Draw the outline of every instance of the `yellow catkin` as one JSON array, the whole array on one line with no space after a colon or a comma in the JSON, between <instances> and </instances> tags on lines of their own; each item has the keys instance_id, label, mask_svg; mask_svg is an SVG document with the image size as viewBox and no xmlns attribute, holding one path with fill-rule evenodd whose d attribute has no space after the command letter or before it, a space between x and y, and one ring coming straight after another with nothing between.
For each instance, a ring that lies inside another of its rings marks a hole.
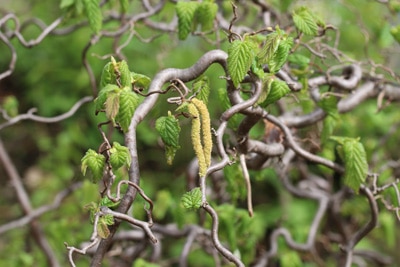
<instances>
[{"instance_id":1,"label":"yellow catkin","mask_svg":"<svg viewBox=\"0 0 400 267\"><path fill-rule=\"evenodd\" d=\"M191 136L193 148L198 159L199 169L199 173L200 177L206 176L205 175L208 167L205 160L203 146L201 140L201 127L200 114L197 108L193 103L189 103L187 107L188 108L188 112L192 115L192 125Z\"/></svg>"},{"instance_id":2,"label":"yellow catkin","mask_svg":"<svg viewBox=\"0 0 400 267\"><path fill-rule=\"evenodd\" d=\"M203 148L204 152L204 156L206 163L207 167L209 167L211 163L212 142L211 125L209 112L206 105L205 105L203 101L195 98L194 97L191 101L197 108L200 114L201 120Z\"/></svg>"}]
</instances>

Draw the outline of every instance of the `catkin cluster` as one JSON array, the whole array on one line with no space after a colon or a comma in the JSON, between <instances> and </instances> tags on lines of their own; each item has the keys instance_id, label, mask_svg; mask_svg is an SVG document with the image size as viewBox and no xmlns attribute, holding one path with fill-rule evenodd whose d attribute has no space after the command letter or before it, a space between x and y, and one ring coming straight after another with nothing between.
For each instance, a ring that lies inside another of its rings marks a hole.
<instances>
[{"instance_id":1,"label":"catkin cluster","mask_svg":"<svg viewBox=\"0 0 400 267\"><path fill-rule=\"evenodd\" d=\"M212 143L211 128L210 118L208 110L205 104L201 100L194 98L188 105L188 111L192 116L192 128L191 135L193 147L196 155L198 159L199 167L199 173L200 177L206 176L205 175L208 167L210 166L211 160Z\"/></svg>"}]
</instances>

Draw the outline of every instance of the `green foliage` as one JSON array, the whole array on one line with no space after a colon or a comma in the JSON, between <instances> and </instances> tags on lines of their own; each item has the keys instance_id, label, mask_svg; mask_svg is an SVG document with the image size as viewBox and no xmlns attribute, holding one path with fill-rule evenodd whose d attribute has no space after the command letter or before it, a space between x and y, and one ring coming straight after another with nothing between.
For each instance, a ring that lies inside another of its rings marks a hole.
<instances>
[{"instance_id":1,"label":"green foliage","mask_svg":"<svg viewBox=\"0 0 400 267\"><path fill-rule=\"evenodd\" d=\"M95 34L99 33L102 27L102 15L98 0L83 0L84 9L88 20L89 20L89 24L92 30Z\"/></svg>"},{"instance_id":2,"label":"green foliage","mask_svg":"<svg viewBox=\"0 0 400 267\"><path fill-rule=\"evenodd\" d=\"M111 209L115 208L119 205L120 201L114 202L106 196L104 197L100 200L99 206L102 207L100 206L105 206Z\"/></svg>"},{"instance_id":3,"label":"green foliage","mask_svg":"<svg viewBox=\"0 0 400 267\"><path fill-rule=\"evenodd\" d=\"M127 62L124 60L122 60L118 65L118 72L120 76L120 81L121 87L131 87L132 81L131 73L128 66Z\"/></svg>"},{"instance_id":4,"label":"green foliage","mask_svg":"<svg viewBox=\"0 0 400 267\"><path fill-rule=\"evenodd\" d=\"M177 151L180 147L179 142L179 136L181 129L178 121L169 111L168 116L164 116L157 119L155 125L156 130L158 131L165 145L167 163L171 165Z\"/></svg>"},{"instance_id":5,"label":"green foliage","mask_svg":"<svg viewBox=\"0 0 400 267\"><path fill-rule=\"evenodd\" d=\"M134 73L136 72L131 72L131 81L134 88L139 90L146 89L149 87L151 80L150 78L142 74Z\"/></svg>"},{"instance_id":6,"label":"green foliage","mask_svg":"<svg viewBox=\"0 0 400 267\"><path fill-rule=\"evenodd\" d=\"M109 95L114 95L112 96L118 95L118 94L120 91L119 87L117 85L111 84L106 84L100 91L96 99L94 100L95 104L95 108L97 112L99 112L105 109L106 103L108 99ZM118 99L118 108L116 108L118 111L119 107L119 97ZM110 110L109 109L108 113L105 114L110 114ZM111 103L107 104L110 105L110 104ZM114 116L115 117L116 113Z\"/></svg>"},{"instance_id":7,"label":"green foliage","mask_svg":"<svg viewBox=\"0 0 400 267\"><path fill-rule=\"evenodd\" d=\"M198 23L201 25L202 31L206 31L212 29L213 27L213 23L217 13L218 9L218 5L214 3L205 1L202 1L198 6L195 12L195 17Z\"/></svg>"},{"instance_id":8,"label":"green foliage","mask_svg":"<svg viewBox=\"0 0 400 267\"><path fill-rule=\"evenodd\" d=\"M185 193L182 197L181 200L181 202L184 207L185 208L189 210L196 210L200 208L202 204L202 195L201 191L199 187L195 187L197 188L194 188L190 191Z\"/></svg>"},{"instance_id":9,"label":"green foliage","mask_svg":"<svg viewBox=\"0 0 400 267\"><path fill-rule=\"evenodd\" d=\"M195 81L193 84L193 90L196 95L196 99L197 98L201 100L207 105L209 96L210 94L210 88L209 79L207 76L203 76Z\"/></svg>"},{"instance_id":10,"label":"green foliage","mask_svg":"<svg viewBox=\"0 0 400 267\"><path fill-rule=\"evenodd\" d=\"M17 116L18 114L18 108L19 104L18 100L15 96L11 95L4 98L2 105L1 103L1 108L5 110L8 116L13 117Z\"/></svg>"},{"instance_id":11,"label":"green foliage","mask_svg":"<svg viewBox=\"0 0 400 267\"><path fill-rule=\"evenodd\" d=\"M109 160L112 167L114 171L125 165L129 168L130 167L131 159L130 153L128 148L119 144L118 142L114 142L112 147L110 150L110 156Z\"/></svg>"},{"instance_id":12,"label":"green foliage","mask_svg":"<svg viewBox=\"0 0 400 267\"><path fill-rule=\"evenodd\" d=\"M235 40L230 45L228 52L228 62L227 60L228 67L228 71L231 77L233 83L236 88L241 81L242 81L249 70L252 64L254 56L254 50L253 43L249 41Z\"/></svg>"},{"instance_id":13,"label":"green foliage","mask_svg":"<svg viewBox=\"0 0 400 267\"><path fill-rule=\"evenodd\" d=\"M126 13L128 11L129 5L129 0L120 0L119 3L120 1L121 11L122 13Z\"/></svg>"},{"instance_id":14,"label":"green foliage","mask_svg":"<svg viewBox=\"0 0 400 267\"><path fill-rule=\"evenodd\" d=\"M92 182L96 183L102 178L105 165L105 156L96 152L95 150L89 149L84 156L81 161L81 169L83 176L84 174L85 177L88 167L92 175Z\"/></svg>"},{"instance_id":15,"label":"green foliage","mask_svg":"<svg viewBox=\"0 0 400 267\"><path fill-rule=\"evenodd\" d=\"M119 99L119 108L118 113L115 118L116 122L121 126L122 130L126 133L128 130L134 112L139 104L139 98L137 94L133 92L132 92L130 87L126 87L121 91Z\"/></svg>"},{"instance_id":16,"label":"green foliage","mask_svg":"<svg viewBox=\"0 0 400 267\"><path fill-rule=\"evenodd\" d=\"M364 147L357 137L357 139L353 138L333 136L329 138L340 144L338 151L340 156L344 162L345 168L344 183L353 190L358 193L361 184L365 182L368 172L368 166L366 153Z\"/></svg>"},{"instance_id":17,"label":"green foliage","mask_svg":"<svg viewBox=\"0 0 400 267\"><path fill-rule=\"evenodd\" d=\"M178 17L178 36L180 40L185 40L188 36L189 34L192 30L193 21L195 16L196 10L199 4L198 2L187 2L179 1L176 5L176 13Z\"/></svg>"},{"instance_id":18,"label":"green foliage","mask_svg":"<svg viewBox=\"0 0 400 267\"><path fill-rule=\"evenodd\" d=\"M298 8L294 11L292 15L293 21L297 29L307 35L309 35L314 36L318 34L318 24L323 25L323 22L318 19L307 7L302 6Z\"/></svg>"},{"instance_id":19,"label":"green foliage","mask_svg":"<svg viewBox=\"0 0 400 267\"><path fill-rule=\"evenodd\" d=\"M273 79L266 82L264 87L264 91L267 95L265 99L260 105L264 107L265 107L273 103L274 103L283 97L290 93L290 89L287 84L287 83L281 80L275 79Z\"/></svg>"}]
</instances>

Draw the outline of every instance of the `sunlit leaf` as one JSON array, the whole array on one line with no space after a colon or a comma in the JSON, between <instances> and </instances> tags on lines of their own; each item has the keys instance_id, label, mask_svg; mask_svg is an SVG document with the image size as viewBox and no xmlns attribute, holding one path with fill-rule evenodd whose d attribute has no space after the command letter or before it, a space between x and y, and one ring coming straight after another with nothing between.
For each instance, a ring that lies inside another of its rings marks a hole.
<instances>
[{"instance_id":1,"label":"sunlit leaf","mask_svg":"<svg viewBox=\"0 0 400 267\"><path fill-rule=\"evenodd\" d=\"M196 11L195 15L197 20L200 24L202 28L203 32L209 30L213 28L213 23L217 13L218 9L218 5L214 3L208 2L201 2L196 10Z\"/></svg>"},{"instance_id":2,"label":"sunlit leaf","mask_svg":"<svg viewBox=\"0 0 400 267\"><path fill-rule=\"evenodd\" d=\"M290 93L290 89L286 82L279 80L275 79L270 83L269 87L268 94L265 100L265 101L260 105L265 107L266 106L270 104L274 103L283 97Z\"/></svg>"},{"instance_id":3,"label":"sunlit leaf","mask_svg":"<svg viewBox=\"0 0 400 267\"><path fill-rule=\"evenodd\" d=\"M111 209L117 207L119 205L120 201L116 202L114 202L106 196L102 198L99 205L101 206L105 206Z\"/></svg>"},{"instance_id":4,"label":"sunlit leaf","mask_svg":"<svg viewBox=\"0 0 400 267\"><path fill-rule=\"evenodd\" d=\"M188 36L192 29L193 22L195 15L196 10L199 4L198 2L185 2L181 1L176 4L176 7L175 7L178 19L178 36L180 40L185 40Z\"/></svg>"},{"instance_id":5,"label":"sunlit leaf","mask_svg":"<svg viewBox=\"0 0 400 267\"><path fill-rule=\"evenodd\" d=\"M124 60L123 60L118 64L118 68L120 75L120 82L122 87L131 87L132 83L130 82L132 81L131 77L131 73L129 69L129 67L126 61Z\"/></svg>"},{"instance_id":6,"label":"sunlit leaf","mask_svg":"<svg viewBox=\"0 0 400 267\"><path fill-rule=\"evenodd\" d=\"M96 152L95 150L89 149L81 160L81 170L83 175L85 176L88 168L92 174L92 181L95 182L99 181L102 178L105 165L105 156Z\"/></svg>"},{"instance_id":7,"label":"sunlit leaf","mask_svg":"<svg viewBox=\"0 0 400 267\"><path fill-rule=\"evenodd\" d=\"M131 157L128 148L119 144L118 142L114 142L112 147L110 150L110 163L113 169L116 170L123 166L123 165L127 165L129 169L129 167L131 162Z\"/></svg>"},{"instance_id":8,"label":"sunlit leaf","mask_svg":"<svg viewBox=\"0 0 400 267\"><path fill-rule=\"evenodd\" d=\"M94 100L95 104L95 108L97 112L102 110L105 109L105 105L108 98L109 93L116 94L117 94L119 90L120 90L118 86L113 84L108 84L102 89L101 89L96 99Z\"/></svg>"},{"instance_id":9,"label":"sunlit leaf","mask_svg":"<svg viewBox=\"0 0 400 267\"><path fill-rule=\"evenodd\" d=\"M234 40L231 44L228 50L228 58L227 62L228 64L228 71L231 77L233 83L236 88L243 79L249 70L252 64L254 58L253 51L252 43L249 41Z\"/></svg>"},{"instance_id":10,"label":"sunlit leaf","mask_svg":"<svg viewBox=\"0 0 400 267\"><path fill-rule=\"evenodd\" d=\"M119 111L115 119L119 124L124 132L127 132L133 115L139 103L139 98L137 94L131 91L131 90L128 86L121 91L119 100L120 102L120 106Z\"/></svg>"},{"instance_id":11,"label":"sunlit leaf","mask_svg":"<svg viewBox=\"0 0 400 267\"><path fill-rule=\"evenodd\" d=\"M196 187L197 188L194 188L190 191L185 193L182 197L181 200L182 205L183 203L184 208L191 210L195 210L199 209L202 203L202 194L200 188Z\"/></svg>"},{"instance_id":12,"label":"sunlit leaf","mask_svg":"<svg viewBox=\"0 0 400 267\"><path fill-rule=\"evenodd\" d=\"M292 13L293 21L297 29L307 35L317 35L318 31L318 22L308 8L303 6L298 8Z\"/></svg>"},{"instance_id":13,"label":"sunlit leaf","mask_svg":"<svg viewBox=\"0 0 400 267\"><path fill-rule=\"evenodd\" d=\"M131 81L134 87L138 89L147 89L149 86L151 82L151 79L148 77L142 74L134 73L136 72L131 72Z\"/></svg>"},{"instance_id":14,"label":"sunlit leaf","mask_svg":"<svg viewBox=\"0 0 400 267\"><path fill-rule=\"evenodd\" d=\"M112 119L114 119L118 113L119 109L120 96L119 91L115 90L116 91L109 91L107 95L107 98L105 102L105 111L107 118Z\"/></svg>"},{"instance_id":15,"label":"sunlit leaf","mask_svg":"<svg viewBox=\"0 0 400 267\"><path fill-rule=\"evenodd\" d=\"M102 239L106 239L110 234L110 230L109 230L107 225L106 222L102 221L99 221L97 225L97 233Z\"/></svg>"}]
</instances>

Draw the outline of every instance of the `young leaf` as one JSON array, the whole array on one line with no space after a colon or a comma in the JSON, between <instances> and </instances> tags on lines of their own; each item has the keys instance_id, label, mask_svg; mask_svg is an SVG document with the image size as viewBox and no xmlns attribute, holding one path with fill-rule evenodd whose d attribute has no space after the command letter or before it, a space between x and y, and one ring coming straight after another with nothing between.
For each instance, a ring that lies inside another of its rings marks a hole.
<instances>
[{"instance_id":1,"label":"young leaf","mask_svg":"<svg viewBox=\"0 0 400 267\"><path fill-rule=\"evenodd\" d=\"M121 11L122 13L126 13L129 7L129 1L127 0L122 0L118 1L120 2Z\"/></svg>"},{"instance_id":2,"label":"young leaf","mask_svg":"<svg viewBox=\"0 0 400 267\"><path fill-rule=\"evenodd\" d=\"M300 54L290 54L288 57L288 61L293 64L297 66L298 66L299 69L304 70L307 68L310 63L310 58L302 55Z\"/></svg>"},{"instance_id":3,"label":"young leaf","mask_svg":"<svg viewBox=\"0 0 400 267\"><path fill-rule=\"evenodd\" d=\"M118 68L120 75L120 82L122 87L131 87L132 84L131 73L128 66L127 62L124 60L123 60L118 64Z\"/></svg>"},{"instance_id":4,"label":"young leaf","mask_svg":"<svg viewBox=\"0 0 400 267\"><path fill-rule=\"evenodd\" d=\"M260 105L264 107L277 101L288 94L289 92L290 94L290 89L287 84L286 82L279 80L274 80L270 83L270 87L268 95L266 99L266 100Z\"/></svg>"},{"instance_id":5,"label":"young leaf","mask_svg":"<svg viewBox=\"0 0 400 267\"><path fill-rule=\"evenodd\" d=\"M253 51L253 47L252 42L248 41L235 40L231 44L228 50L228 57L227 61L228 67L228 71L231 77L233 83L235 87L237 87L251 67L254 58Z\"/></svg>"},{"instance_id":6,"label":"young leaf","mask_svg":"<svg viewBox=\"0 0 400 267\"><path fill-rule=\"evenodd\" d=\"M103 68L101 77L100 82L100 89L104 88L108 84L116 84L116 77L115 75L113 66L111 62L108 62Z\"/></svg>"},{"instance_id":7,"label":"young leaf","mask_svg":"<svg viewBox=\"0 0 400 267\"><path fill-rule=\"evenodd\" d=\"M279 46L281 39L281 37L278 31L276 31L271 33L266 36L266 40L264 45L260 52L258 53L257 57L261 63L267 63L274 55Z\"/></svg>"},{"instance_id":8,"label":"young leaf","mask_svg":"<svg viewBox=\"0 0 400 267\"><path fill-rule=\"evenodd\" d=\"M130 153L128 148L119 144L118 142L114 142L112 147L110 150L110 163L113 169L116 170L123 166L123 165L127 165L129 169L131 161Z\"/></svg>"},{"instance_id":9,"label":"young leaf","mask_svg":"<svg viewBox=\"0 0 400 267\"><path fill-rule=\"evenodd\" d=\"M118 113L115 119L119 124L124 132L127 132L133 115L135 110L139 103L139 98L137 94L131 91L130 87L126 87L121 91L120 95L119 102L120 105Z\"/></svg>"},{"instance_id":10,"label":"young leaf","mask_svg":"<svg viewBox=\"0 0 400 267\"><path fill-rule=\"evenodd\" d=\"M86 15L89 21L89 24L92 30L95 34L99 33L102 27L102 15L98 0L83 0L83 2L85 10Z\"/></svg>"},{"instance_id":11,"label":"young leaf","mask_svg":"<svg viewBox=\"0 0 400 267\"><path fill-rule=\"evenodd\" d=\"M209 80L207 76L204 76L200 79L199 79L193 83L193 90L195 93L197 98L201 100L207 105L208 101L208 98L210 93L210 89Z\"/></svg>"},{"instance_id":12,"label":"young leaf","mask_svg":"<svg viewBox=\"0 0 400 267\"><path fill-rule=\"evenodd\" d=\"M185 2L181 1L176 4L176 7L175 7L178 19L178 36L180 40L185 40L191 31L195 14L197 8L199 3L197 2Z\"/></svg>"},{"instance_id":13,"label":"young leaf","mask_svg":"<svg viewBox=\"0 0 400 267\"><path fill-rule=\"evenodd\" d=\"M103 216L103 218L102 216L100 220L104 222L107 225L113 225L114 223L114 218L111 214L107 214Z\"/></svg>"},{"instance_id":14,"label":"young leaf","mask_svg":"<svg viewBox=\"0 0 400 267\"><path fill-rule=\"evenodd\" d=\"M327 114L336 118L338 118L337 102L337 98L333 96L326 96L328 97L324 97L318 102L318 106L322 108Z\"/></svg>"},{"instance_id":15,"label":"young leaf","mask_svg":"<svg viewBox=\"0 0 400 267\"><path fill-rule=\"evenodd\" d=\"M175 148L179 148L179 136L181 128L180 129L179 121L170 113L169 112L168 116L164 116L157 119L155 125L156 130L158 131L165 145L171 146Z\"/></svg>"},{"instance_id":16,"label":"young leaf","mask_svg":"<svg viewBox=\"0 0 400 267\"><path fill-rule=\"evenodd\" d=\"M199 187L195 187L197 188L194 188L190 191L185 193L182 197L181 200L182 205L183 203L184 208L191 210L195 210L199 209L202 203L201 198L202 200L202 195L201 191Z\"/></svg>"},{"instance_id":17,"label":"young leaf","mask_svg":"<svg viewBox=\"0 0 400 267\"><path fill-rule=\"evenodd\" d=\"M118 114L119 108L119 102L120 94L119 90L116 90L108 92L106 101L105 102L105 111L107 118L113 120L116 116Z\"/></svg>"},{"instance_id":18,"label":"young leaf","mask_svg":"<svg viewBox=\"0 0 400 267\"><path fill-rule=\"evenodd\" d=\"M132 85L137 89L146 89L149 87L151 80L150 78L144 75L133 72L131 72L131 77Z\"/></svg>"},{"instance_id":19,"label":"young leaf","mask_svg":"<svg viewBox=\"0 0 400 267\"><path fill-rule=\"evenodd\" d=\"M217 13L218 9L218 5L214 3L208 2L204 2L200 3L196 11L195 15L197 20L200 24L202 28L202 31L207 31L213 28L213 23Z\"/></svg>"},{"instance_id":20,"label":"young leaf","mask_svg":"<svg viewBox=\"0 0 400 267\"><path fill-rule=\"evenodd\" d=\"M106 239L110 234L110 230L109 230L107 225L105 221L101 220L100 219L97 225L97 233L102 239Z\"/></svg>"},{"instance_id":21,"label":"young leaf","mask_svg":"<svg viewBox=\"0 0 400 267\"><path fill-rule=\"evenodd\" d=\"M99 207L100 206L105 206L111 209L117 207L119 205L120 201L116 202L114 202L111 200L106 196L101 199Z\"/></svg>"},{"instance_id":22,"label":"young leaf","mask_svg":"<svg viewBox=\"0 0 400 267\"><path fill-rule=\"evenodd\" d=\"M88 167L92 174L92 182L96 183L98 181L102 178L105 165L105 159L104 155L100 154L99 154L95 151L91 149L89 149L84 156L81 161L81 170L83 175L85 176Z\"/></svg>"},{"instance_id":23,"label":"young leaf","mask_svg":"<svg viewBox=\"0 0 400 267\"><path fill-rule=\"evenodd\" d=\"M116 93L120 90L118 86L113 84L107 84L107 85L101 89L97 97L94 101L95 102L95 106L96 112L98 112L104 109L105 107L106 102L108 98L109 93Z\"/></svg>"},{"instance_id":24,"label":"young leaf","mask_svg":"<svg viewBox=\"0 0 400 267\"><path fill-rule=\"evenodd\" d=\"M307 35L311 35L313 36L317 35L318 31L318 26L317 22L318 22L309 9L303 6L304 7L300 7L294 11L292 15L293 19L293 21L297 29Z\"/></svg>"},{"instance_id":25,"label":"young leaf","mask_svg":"<svg viewBox=\"0 0 400 267\"><path fill-rule=\"evenodd\" d=\"M344 183L353 190L358 193L361 184L365 182L368 172L368 166L366 153L364 148L362 144L358 139L345 137L338 137L334 136L330 138L342 145L338 149L342 150L339 154L344 162L345 166Z\"/></svg>"},{"instance_id":26,"label":"young leaf","mask_svg":"<svg viewBox=\"0 0 400 267\"><path fill-rule=\"evenodd\" d=\"M289 38L284 38L284 39L280 41L278 48L271 58L267 61L270 72L271 73L277 73L286 62L291 48L293 44L293 40L290 36Z\"/></svg>"}]
</instances>

